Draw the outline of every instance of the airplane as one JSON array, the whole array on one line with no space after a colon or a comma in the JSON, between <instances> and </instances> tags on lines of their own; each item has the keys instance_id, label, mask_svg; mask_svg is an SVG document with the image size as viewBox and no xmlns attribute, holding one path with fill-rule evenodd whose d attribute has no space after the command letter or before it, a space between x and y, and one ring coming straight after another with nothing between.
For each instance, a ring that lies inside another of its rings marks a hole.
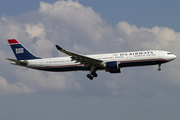
<instances>
[{"instance_id":1,"label":"airplane","mask_svg":"<svg viewBox=\"0 0 180 120\"><path fill-rule=\"evenodd\" d=\"M15 39L8 39L8 41L16 58L17 59L13 59L7 58L6 59L11 61L11 64L25 67L38 70L57 72L76 71L90 71L90 73L86 75L88 76L86 77L93 81L93 78L98 76L97 71L101 70L105 70L106 72L113 73L121 73L121 68L138 66L157 65L159 66L157 70L161 71L161 64L169 62L175 59L176 55L172 54L171 52L159 50L152 50L136 51L128 52L110 53L102 54L84 55L66 50L57 45L56 46L57 50L64 53L68 55L68 57L61 57L47 58L43 58L37 57L34 55L18 41Z\"/></svg>"}]
</instances>

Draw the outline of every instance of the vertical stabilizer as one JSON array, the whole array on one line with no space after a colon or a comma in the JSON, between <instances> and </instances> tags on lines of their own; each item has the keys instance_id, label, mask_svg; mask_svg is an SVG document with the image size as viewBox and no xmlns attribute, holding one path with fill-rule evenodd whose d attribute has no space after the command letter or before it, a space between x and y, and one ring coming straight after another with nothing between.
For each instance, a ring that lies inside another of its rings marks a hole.
<instances>
[{"instance_id":1,"label":"vertical stabilizer","mask_svg":"<svg viewBox=\"0 0 180 120\"><path fill-rule=\"evenodd\" d=\"M11 47L13 52L14 52L15 57L16 55L17 60L25 60L36 59L40 59L40 58L35 56L28 50L19 42L15 39L8 39L8 41Z\"/></svg>"}]
</instances>

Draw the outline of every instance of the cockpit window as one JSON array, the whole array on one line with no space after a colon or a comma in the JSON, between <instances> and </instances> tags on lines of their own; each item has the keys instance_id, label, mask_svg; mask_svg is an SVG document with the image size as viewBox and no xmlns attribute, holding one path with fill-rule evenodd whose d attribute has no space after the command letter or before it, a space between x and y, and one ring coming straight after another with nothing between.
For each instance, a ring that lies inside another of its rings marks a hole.
<instances>
[{"instance_id":1,"label":"cockpit window","mask_svg":"<svg viewBox=\"0 0 180 120\"><path fill-rule=\"evenodd\" d=\"M171 55L173 53L167 53L167 55Z\"/></svg>"}]
</instances>

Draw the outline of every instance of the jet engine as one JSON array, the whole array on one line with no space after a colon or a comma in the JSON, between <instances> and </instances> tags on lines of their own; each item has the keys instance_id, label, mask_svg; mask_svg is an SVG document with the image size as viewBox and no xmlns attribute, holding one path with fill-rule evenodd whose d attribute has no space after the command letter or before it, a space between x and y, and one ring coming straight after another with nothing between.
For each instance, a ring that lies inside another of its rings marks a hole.
<instances>
[{"instance_id":1,"label":"jet engine","mask_svg":"<svg viewBox=\"0 0 180 120\"><path fill-rule=\"evenodd\" d=\"M110 61L112 62L108 62L104 63L104 67L106 68L106 72L115 73L121 73L121 70L119 66L121 64L117 61Z\"/></svg>"},{"instance_id":2,"label":"jet engine","mask_svg":"<svg viewBox=\"0 0 180 120\"><path fill-rule=\"evenodd\" d=\"M118 61L113 61L109 62L106 62L104 65L105 68L108 69L119 69L119 65Z\"/></svg>"}]
</instances>

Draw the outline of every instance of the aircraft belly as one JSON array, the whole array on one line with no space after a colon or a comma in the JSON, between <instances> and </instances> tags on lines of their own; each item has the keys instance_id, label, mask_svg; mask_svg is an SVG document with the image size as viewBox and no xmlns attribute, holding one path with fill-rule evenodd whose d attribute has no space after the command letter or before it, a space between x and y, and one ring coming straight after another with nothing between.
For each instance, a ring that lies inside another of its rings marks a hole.
<instances>
[{"instance_id":1,"label":"aircraft belly","mask_svg":"<svg viewBox=\"0 0 180 120\"><path fill-rule=\"evenodd\" d=\"M79 66L65 67L55 67L51 66L53 67L47 67L37 68L35 69L46 71L56 72L60 72L73 71L89 71L90 69L91 68L87 68L84 66ZM95 68L98 70L102 70L104 68L97 67L99 68Z\"/></svg>"},{"instance_id":2,"label":"aircraft belly","mask_svg":"<svg viewBox=\"0 0 180 120\"><path fill-rule=\"evenodd\" d=\"M121 62L120 67L127 67L140 66L151 65L155 65L162 64L166 62L168 61L166 61L162 59L163 60L155 60L141 61L125 61Z\"/></svg>"},{"instance_id":3,"label":"aircraft belly","mask_svg":"<svg viewBox=\"0 0 180 120\"><path fill-rule=\"evenodd\" d=\"M87 70L87 68L82 66L77 66L75 67L49 67L39 68L39 70L49 71L56 72L63 72L64 70L64 72L68 71L72 71L83 70Z\"/></svg>"}]
</instances>

